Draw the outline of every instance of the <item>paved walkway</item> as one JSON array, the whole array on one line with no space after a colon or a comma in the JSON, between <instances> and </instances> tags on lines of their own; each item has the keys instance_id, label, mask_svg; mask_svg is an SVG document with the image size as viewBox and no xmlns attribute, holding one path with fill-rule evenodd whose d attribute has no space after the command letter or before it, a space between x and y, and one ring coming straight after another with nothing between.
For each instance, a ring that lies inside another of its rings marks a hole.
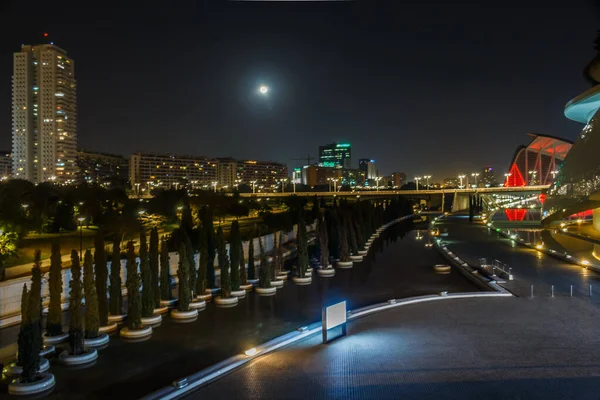
<instances>
[{"instance_id":1,"label":"paved walkway","mask_svg":"<svg viewBox=\"0 0 600 400\"><path fill-rule=\"evenodd\" d=\"M320 334L277 352L260 358L227 376L190 394L188 398L313 399L536 399L598 399L600 392L600 338L598 334L600 309L589 305L588 298L503 298L453 300L404 306L349 323L348 336L326 345L320 344Z\"/></svg>"}]
</instances>

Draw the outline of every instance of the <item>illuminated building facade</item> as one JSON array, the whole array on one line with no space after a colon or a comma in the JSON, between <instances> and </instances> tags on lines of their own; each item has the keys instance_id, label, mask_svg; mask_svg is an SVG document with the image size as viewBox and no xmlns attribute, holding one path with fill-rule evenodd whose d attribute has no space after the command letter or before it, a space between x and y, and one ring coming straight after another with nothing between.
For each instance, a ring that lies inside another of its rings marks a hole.
<instances>
[{"instance_id":1,"label":"illuminated building facade","mask_svg":"<svg viewBox=\"0 0 600 400\"><path fill-rule=\"evenodd\" d=\"M238 164L236 160L231 158L218 158L217 168L218 178L217 176L218 187L223 188L231 188L238 184L237 172Z\"/></svg>"},{"instance_id":2,"label":"illuminated building facade","mask_svg":"<svg viewBox=\"0 0 600 400\"><path fill-rule=\"evenodd\" d=\"M359 170L363 171L368 179L373 179L377 178L378 174L377 168L376 167L375 160L371 159L360 159L359 162Z\"/></svg>"},{"instance_id":3,"label":"illuminated building facade","mask_svg":"<svg viewBox=\"0 0 600 400\"><path fill-rule=\"evenodd\" d=\"M319 146L319 165L326 167L332 167L339 166L343 168L351 168L351 145L348 143L333 143L323 146Z\"/></svg>"},{"instance_id":4,"label":"illuminated building facade","mask_svg":"<svg viewBox=\"0 0 600 400\"><path fill-rule=\"evenodd\" d=\"M8 179L8 178L12 177L12 154L8 151L0 151L0 180Z\"/></svg>"},{"instance_id":5,"label":"illuminated building facade","mask_svg":"<svg viewBox=\"0 0 600 400\"><path fill-rule=\"evenodd\" d=\"M490 166L485 166L482 170L481 177L479 180L479 185L485 187L492 187L497 186L497 183L494 171L492 167Z\"/></svg>"},{"instance_id":6,"label":"illuminated building facade","mask_svg":"<svg viewBox=\"0 0 600 400\"><path fill-rule=\"evenodd\" d=\"M21 179L26 179L36 183L47 181L66 183L72 182L76 176L77 134L76 85L73 60L67 57L66 51L52 44L23 45L20 51L13 54L12 103L12 115L13 129L12 133L13 177Z\"/></svg>"},{"instance_id":7,"label":"illuminated building facade","mask_svg":"<svg viewBox=\"0 0 600 400\"><path fill-rule=\"evenodd\" d=\"M538 134L528 134L532 137L532 141L526 146L522 146L517 149L509 168L509 175L506 179L504 185L510 187L536 185L548 185L553 181L561 166L572 146L572 142L551 136Z\"/></svg>"},{"instance_id":8,"label":"illuminated building facade","mask_svg":"<svg viewBox=\"0 0 600 400\"><path fill-rule=\"evenodd\" d=\"M288 179L288 172L287 167L285 164L269 161L243 160L239 160L237 163L237 179L244 184L249 185L255 182L255 185L261 185L265 187L271 187L280 183L282 179Z\"/></svg>"},{"instance_id":9,"label":"illuminated building facade","mask_svg":"<svg viewBox=\"0 0 600 400\"><path fill-rule=\"evenodd\" d=\"M302 176L302 183L309 186L327 185L331 184L333 187L333 180L335 180L338 187L342 181L344 169L337 167L319 166L311 165L303 167Z\"/></svg>"},{"instance_id":10,"label":"illuminated building facade","mask_svg":"<svg viewBox=\"0 0 600 400\"><path fill-rule=\"evenodd\" d=\"M112 182L117 182L123 184L127 183L129 179L129 161L123 156L111 154L94 152L79 151L77 157L76 163L78 168L78 172L77 176L79 181L96 184L106 184Z\"/></svg>"},{"instance_id":11,"label":"illuminated building facade","mask_svg":"<svg viewBox=\"0 0 600 400\"><path fill-rule=\"evenodd\" d=\"M392 173L392 183L393 187L401 188L406 182L406 174L402 172L396 172Z\"/></svg>"}]
</instances>

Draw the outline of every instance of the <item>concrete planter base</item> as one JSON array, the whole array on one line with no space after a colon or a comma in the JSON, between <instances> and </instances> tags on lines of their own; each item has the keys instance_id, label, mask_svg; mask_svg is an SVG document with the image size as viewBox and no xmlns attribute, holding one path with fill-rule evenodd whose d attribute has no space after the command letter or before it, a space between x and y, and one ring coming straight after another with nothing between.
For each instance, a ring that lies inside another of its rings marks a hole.
<instances>
[{"instance_id":1,"label":"concrete planter base","mask_svg":"<svg viewBox=\"0 0 600 400\"><path fill-rule=\"evenodd\" d=\"M256 287L255 289L257 294L260 296L274 296L277 290L275 287L266 288Z\"/></svg>"},{"instance_id":2,"label":"concrete planter base","mask_svg":"<svg viewBox=\"0 0 600 400\"><path fill-rule=\"evenodd\" d=\"M108 344L110 337L105 333L100 333L96 338L84 339L84 345L87 347L100 347L105 345Z\"/></svg>"},{"instance_id":3,"label":"concrete planter base","mask_svg":"<svg viewBox=\"0 0 600 400\"><path fill-rule=\"evenodd\" d=\"M191 310L201 310L205 309L206 305L206 301L202 300L198 300L200 301L193 301L189 303L189 306Z\"/></svg>"},{"instance_id":4,"label":"concrete planter base","mask_svg":"<svg viewBox=\"0 0 600 400\"><path fill-rule=\"evenodd\" d=\"M99 330L100 333L107 333L115 331L117 328L118 327L116 323L109 323L109 325L103 326L100 327Z\"/></svg>"},{"instance_id":5,"label":"concrete planter base","mask_svg":"<svg viewBox=\"0 0 600 400\"><path fill-rule=\"evenodd\" d=\"M317 269L317 274L321 277L331 277L335 275L335 269L331 268L326 268L328 269Z\"/></svg>"},{"instance_id":6,"label":"concrete planter base","mask_svg":"<svg viewBox=\"0 0 600 400\"><path fill-rule=\"evenodd\" d=\"M248 279L248 283L254 285L254 286L258 284L259 280L260 279Z\"/></svg>"},{"instance_id":7,"label":"concrete planter base","mask_svg":"<svg viewBox=\"0 0 600 400\"><path fill-rule=\"evenodd\" d=\"M51 345L44 345L39 353L40 357L43 357L54 354L56 350L55 346Z\"/></svg>"},{"instance_id":8,"label":"concrete planter base","mask_svg":"<svg viewBox=\"0 0 600 400\"><path fill-rule=\"evenodd\" d=\"M70 355L67 349L59 354L58 358L60 363L67 366L73 366L86 364L90 363L94 361L98 358L98 353L95 348L86 349L84 353L77 355Z\"/></svg>"},{"instance_id":9,"label":"concrete planter base","mask_svg":"<svg viewBox=\"0 0 600 400\"><path fill-rule=\"evenodd\" d=\"M247 291L251 291L252 290L254 286L251 284L249 283L245 285L240 285L240 289Z\"/></svg>"},{"instance_id":10,"label":"concrete planter base","mask_svg":"<svg viewBox=\"0 0 600 400\"><path fill-rule=\"evenodd\" d=\"M142 317L141 320L142 324L145 325L152 325L160 323L162 320L162 315L160 314L155 314L150 317L145 317L147 318Z\"/></svg>"},{"instance_id":11,"label":"concrete planter base","mask_svg":"<svg viewBox=\"0 0 600 400\"><path fill-rule=\"evenodd\" d=\"M353 262L351 261L338 261L337 263L337 267L340 268L352 268L353 266Z\"/></svg>"},{"instance_id":12,"label":"concrete planter base","mask_svg":"<svg viewBox=\"0 0 600 400\"><path fill-rule=\"evenodd\" d=\"M169 309L169 307L167 306L163 306L154 309L154 314L164 314L168 313Z\"/></svg>"},{"instance_id":13,"label":"concrete planter base","mask_svg":"<svg viewBox=\"0 0 600 400\"><path fill-rule=\"evenodd\" d=\"M171 310L171 318L175 319L176 320L187 320L196 318L198 315L198 310L181 311L174 309L175 310Z\"/></svg>"},{"instance_id":14,"label":"concrete planter base","mask_svg":"<svg viewBox=\"0 0 600 400\"><path fill-rule=\"evenodd\" d=\"M22 371L22 367L16 364L16 361L11 363L4 367L2 371L6 376L11 377L17 377L21 375ZM49 362L46 358L40 357L40 367L38 371L39 373L43 373L49 370L50 366Z\"/></svg>"},{"instance_id":15,"label":"concrete planter base","mask_svg":"<svg viewBox=\"0 0 600 400\"><path fill-rule=\"evenodd\" d=\"M361 262L363 260L363 256L362 255L359 255L355 256L350 256L350 259L354 262Z\"/></svg>"},{"instance_id":16,"label":"concrete planter base","mask_svg":"<svg viewBox=\"0 0 600 400\"><path fill-rule=\"evenodd\" d=\"M368 250L359 250L358 253L360 256L363 256L367 254L368 252Z\"/></svg>"},{"instance_id":17,"label":"concrete planter base","mask_svg":"<svg viewBox=\"0 0 600 400\"><path fill-rule=\"evenodd\" d=\"M283 287L284 281L282 280L272 280L271 282L271 286L276 288L280 288Z\"/></svg>"},{"instance_id":18,"label":"concrete planter base","mask_svg":"<svg viewBox=\"0 0 600 400\"><path fill-rule=\"evenodd\" d=\"M68 333L64 333L59 335L53 336L49 336L48 337L46 333L44 333L43 338L43 343L46 344L58 344L64 342L68 339Z\"/></svg>"},{"instance_id":19,"label":"concrete planter base","mask_svg":"<svg viewBox=\"0 0 600 400\"><path fill-rule=\"evenodd\" d=\"M38 380L29 383L21 382L19 378L8 385L8 393L11 395L32 395L41 393L49 391L55 386L55 380L53 375L49 373L43 373L38 376Z\"/></svg>"},{"instance_id":20,"label":"concrete planter base","mask_svg":"<svg viewBox=\"0 0 600 400\"><path fill-rule=\"evenodd\" d=\"M288 274L284 273L280 273L276 275L276 279L279 280L287 280L288 278Z\"/></svg>"},{"instance_id":21,"label":"concrete planter base","mask_svg":"<svg viewBox=\"0 0 600 400\"><path fill-rule=\"evenodd\" d=\"M196 298L198 300L204 301L206 302L211 300L212 298L212 294L205 294L203 295L197 295Z\"/></svg>"},{"instance_id":22,"label":"concrete planter base","mask_svg":"<svg viewBox=\"0 0 600 400\"><path fill-rule=\"evenodd\" d=\"M439 264L434 266L434 269L437 273L442 274L449 274L451 270L451 268L449 265L445 265Z\"/></svg>"},{"instance_id":23,"label":"concrete planter base","mask_svg":"<svg viewBox=\"0 0 600 400\"><path fill-rule=\"evenodd\" d=\"M214 303L219 307L225 308L229 307L233 307L237 305L238 303L238 297L232 297L224 298L220 296L216 296L214 300Z\"/></svg>"},{"instance_id":24,"label":"concrete planter base","mask_svg":"<svg viewBox=\"0 0 600 400\"><path fill-rule=\"evenodd\" d=\"M313 273L313 269L314 268L310 267L308 269L307 267L306 273L311 274Z\"/></svg>"},{"instance_id":25,"label":"concrete planter base","mask_svg":"<svg viewBox=\"0 0 600 400\"><path fill-rule=\"evenodd\" d=\"M232 290L231 295L237 297L238 299L240 298L244 298L246 295L246 290L239 288L241 289L237 291L233 291Z\"/></svg>"},{"instance_id":26,"label":"concrete planter base","mask_svg":"<svg viewBox=\"0 0 600 400\"><path fill-rule=\"evenodd\" d=\"M132 330L126 327L122 329L121 328L120 335L121 337L127 339L135 339L144 338L150 336L152 333L152 327L148 326L140 329Z\"/></svg>"},{"instance_id":27,"label":"concrete planter base","mask_svg":"<svg viewBox=\"0 0 600 400\"><path fill-rule=\"evenodd\" d=\"M165 300L160 300L160 307L174 307L177 302L178 299L174 298L175 299Z\"/></svg>"},{"instance_id":28,"label":"concrete planter base","mask_svg":"<svg viewBox=\"0 0 600 400\"><path fill-rule=\"evenodd\" d=\"M119 315L109 315L108 318L108 322L120 322L124 321L127 315L126 314L123 314Z\"/></svg>"},{"instance_id":29,"label":"concrete planter base","mask_svg":"<svg viewBox=\"0 0 600 400\"><path fill-rule=\"evenodd\" d=\"M308 285L312 283L312 277L303 277L305 278L297 277L293 277L292 279L294 284L299 285Z\"/></svg>"}]
</instances>

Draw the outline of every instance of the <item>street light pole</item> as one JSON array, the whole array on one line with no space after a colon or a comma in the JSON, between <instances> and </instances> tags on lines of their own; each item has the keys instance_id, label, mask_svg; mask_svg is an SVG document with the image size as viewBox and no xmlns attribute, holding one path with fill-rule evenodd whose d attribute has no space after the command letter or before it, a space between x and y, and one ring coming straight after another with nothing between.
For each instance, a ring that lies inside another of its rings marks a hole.
<instances>
[{"instance_id":1,"label":"street light pole","mask_svg":"<svg viewBox=\"0 0 600 400\"><path fill-rule=\"evenodd\" d=\"M426 188L429 189L429 179L433 176L429 175L427 175L423 177L426 179Z\"/></svg>"},{"instance_id":2,"label":"street light pole","mask_svg":"<svg viewBox=\"0 0 600 400\"><path fill-rule=\"evenodd\" d=\"M423 178L421 177L415 177L416 187L416 191L419 191L419 181Z\"/></svg>"},{"instance_id":3,"label":"street light pole","mask_svg":"<svg viewBox=\"0 0 600 400\"><path fill-rule=\"evenodd\" d=\"M463 180L466 176L463 174L459 175L458 177L460 180L460 185L462 188L463 184Z\"/></svg>"},{"instance_id":4,"label":"street light pole","mask_svg":"<svg viewBox=\"0 0 600 400\"><path fill-rule=\"evenodd\" d=\"M471 176L475 178L475 186L478 187L478 179L479 173L471 173Z\"/></svg>"},{"instance_id":5,"label":"street light pole","mask_svg":"<svg viewBox=\"0 0 600 400\"><path fill-rule=\"evenodd\" d=\"M506 179L505 187L506 186L507 188L508 184L508 181L510 176L512 176L512 174L510 173L505 173L504 175Z\"/></svg>"}]
</instances>

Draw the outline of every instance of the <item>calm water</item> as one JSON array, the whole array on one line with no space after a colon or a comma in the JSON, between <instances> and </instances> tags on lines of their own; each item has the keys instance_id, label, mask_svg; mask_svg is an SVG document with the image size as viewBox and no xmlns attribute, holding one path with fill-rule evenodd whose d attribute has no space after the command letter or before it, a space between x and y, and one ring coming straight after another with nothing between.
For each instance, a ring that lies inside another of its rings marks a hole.
<instances>
[{"instance_id":1,"label":"calm water","mask_svg":"<svg viewBox=\"0 0 600 400\"><path fill-rule=\"evenodd\" d=\"M445 262L434 248L424 246L428 241L424 223L419 231L412 230L409 222L391 228L374 243L365 261L347 270L337 269L334 278L320 278L314 273L312 285L296 286L290 281L272 297L261 297L252 292L234 308L223 309L209 303L196 321L188 324L173 323L167 317L161 326L155 329L151 339L140 343L126 343L114 336L109 346L101 352L96 366L83 370L69 370L56 364L52 369L58 385L50 397L59 398L66 395L90 398L106 398L117 393L122 397L131 398L138 397L170 384L174 380L190 374L294 329L320 320L321 306L346 299L349 310L390 299L437 293L444 291L455 292L480 290L454 271L447 275L438 275L433 270L433 264Z\"/></svg>"}]
</instances>

